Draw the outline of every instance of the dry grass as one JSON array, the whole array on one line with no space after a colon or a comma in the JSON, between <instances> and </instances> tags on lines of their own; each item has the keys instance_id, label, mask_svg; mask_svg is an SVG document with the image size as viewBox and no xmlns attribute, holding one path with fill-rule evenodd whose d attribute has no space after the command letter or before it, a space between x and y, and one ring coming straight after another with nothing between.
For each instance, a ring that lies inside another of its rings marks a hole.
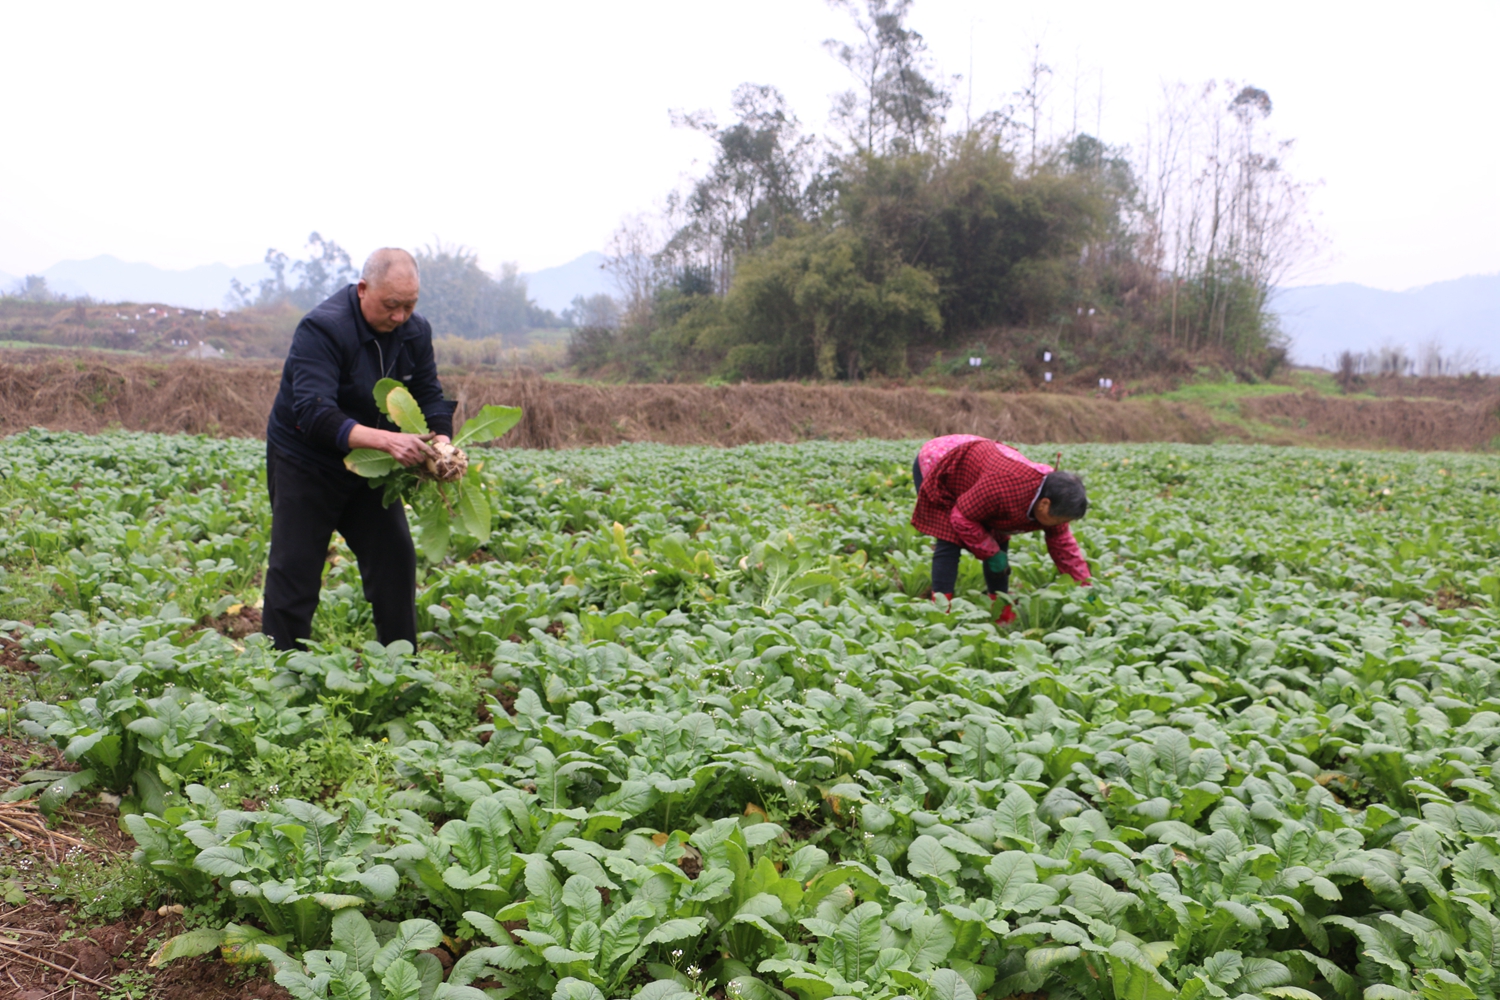
<instances>
[{"instance_id":1,"label":"dry grass","mask_svg":"<svg viewBox=\"0 0 1500 1000\"><path fill-rule=\"evenodd\" d=\"M507 402L525 407L527 416L508 442L518 447L559 448L647 441L666 443L732 446L757 442L871 438L908 439L951 433L974 433L1020 441L1208 441L1214 436L1205 416L1192 408L1158 402L1111 402L1076 396L1033 394L967 393L945 394L917 388L890 389L787 384L723 386L683 385L576 385L521 378L504 381L478 376L465 376L448 381L449 392L459 401L459 418L486 402Z\"/></svg>"},{"instance_id":2,"label":"dry grass","mask_svg":"<svg viewBox=\"0 0 1500 1000\"><path fill-rule=\"evenodd\" d=\"M485 368L513 370L523 368L554 370L561 367L566 361L566 347L560 343L531 343L523 333L517 337L506 338L498 336L480 339L468 339L452 336L434 337L433 344L436 361L441 369L460 369L465 370Z\"/></svg>"},{"instance_id":3,"label":"dry grass","mask_svg":"<svg viewBox=\"0 0 1500 1000\"><path fill-rule=\"evenodd\" d=\"M1366 377L1359 380L1356 391L1381 397L1431 398L1474 403L1500 397L1500 377L1472 375L1458 376L1420 377Z\"/></svg>"},{"instance_id":4,"label":"dry grass","mask_svg":"<svg viewBox=\"0 0 1500 1000\"><path fill-rule=\"evenodd\" d=\"M89 359L52 359L33 364L0 363L0 432L11 433L31 426L92 432L114 427L132 430L253 437L263 435L267 413L279 380L279 365L188 361L162 362L141 361L105 362Z\"/></svg>"},{"instance_id":5,"label":"dry grass","mask_svg":"<svg viewBox=\"0 0 1500 1000\"><path fill-rule=\"evenodd\" d=\"M1248 417L1289 427L1334 442L1363 446L1419 450L1486 450L1500 437L1500 395L1467 403L1453 400L1388 398L1365 399L1298 393L1244 399L1239 405Z\"/></svg>"},{"instance_id":6,"label":"dry grass","mask_svg":"<svg viewBox=\"0 0 1500 1000\"><path fill-rule=\"evenodd\" d=\"M788 384L720 386L575 384L541 379L524 370L512 373L471 373L444 377L445 388L458 403L460 421L486 403L522 405L527 416L505 440L508 447L559 448L647 441L675 444L737 445L756 442L870 438L909 439L962 431L1018 441L1085 442L1253 440L1382 448L1483 450L1500 435L1496 396L1476 401L1347 398L1302 392L1242 399L1243 414L1259 424L1226 424L1195 403L1155 399L1114 401L1057 393L946 392L914 387L883 388ZM107 428L260 437L281 375L278 363L123 361L97 356L0 364L0 434L32 426L93 432Z\"/></svg>"}]
</instances>

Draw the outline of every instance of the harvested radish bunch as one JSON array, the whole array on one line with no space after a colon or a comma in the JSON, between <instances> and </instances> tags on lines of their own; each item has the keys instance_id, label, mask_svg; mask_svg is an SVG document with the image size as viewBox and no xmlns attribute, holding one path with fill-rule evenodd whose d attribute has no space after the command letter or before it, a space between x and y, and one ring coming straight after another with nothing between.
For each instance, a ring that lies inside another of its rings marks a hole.
<instances>
[{"instance_id":1,"label":"harvested radish bunch","mask_svg":"<svg viewBox=\"0 0 1500 1000\"><path fill-rule=\"evenodd\" d=\"M482 443L498 438L519 422L523 411L518 407L486 405L460 429L452 442L428 441L435 455L419 465L407 469L388 453L374 449L353 449L345 458L346 468L371 480L370 487L382 489L387 505L399 498L410 506L416 517L418 546L430 561L440 561L447 553L455 520L464 533L484 542L490 535L491 511L479 475L483 462L471 462L461 445ZM378 406L403 432L428 436L432 434L417 402L400 381L382 378L373 391Z\"/></svg>"}]
</instances>

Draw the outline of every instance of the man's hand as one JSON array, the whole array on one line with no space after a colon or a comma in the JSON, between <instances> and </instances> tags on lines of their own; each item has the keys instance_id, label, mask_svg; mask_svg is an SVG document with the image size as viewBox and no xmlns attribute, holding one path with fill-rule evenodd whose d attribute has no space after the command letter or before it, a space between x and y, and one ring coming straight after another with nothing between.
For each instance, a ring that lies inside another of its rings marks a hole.
<instances>
[{"instance_id":1,"label":"man's hand","mask_svg":"<svg viewBox=\"0 0 1500 1000\"><path fill-rule=\"evenodd\" d=\"M437 455L427 443L435 438L439 440L447 440L445 436L431 434L419 435L388 431L357 424L350 432L348 442L350 448L370 448L386 452L404 466L409 467L424 463L429 458L433 458Z\"/></svg>"},{"instance_id":2,"label":"man's hand","mask_svg":"<svg viewBox=\"0 0 1500 1000\"><path fill-rule=\"evenodd\" d=\"M429 458L435 458L436 454L426 443L434 438L432 434L420 435L392 432L383 432L386 436L385 450L404 466L409 467L422 464Z\"/></svg>"}]
</instances>

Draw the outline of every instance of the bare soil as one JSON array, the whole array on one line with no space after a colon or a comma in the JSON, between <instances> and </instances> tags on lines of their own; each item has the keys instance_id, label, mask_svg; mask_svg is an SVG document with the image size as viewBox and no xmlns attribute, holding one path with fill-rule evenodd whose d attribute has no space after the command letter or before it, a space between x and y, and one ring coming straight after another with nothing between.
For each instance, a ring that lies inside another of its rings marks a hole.
<instances>
[{"instance_id":1,"label":"bare soil","mask_svg":"<svg viewBox=\"0 0 1500 1000\"><path fill-rule=\"evenodd\" d=\"M35 669L34 665L24 658L20 645L18 633L0 633L0 670L10 670L18 672L28 672Z\"/></svg>"},{"instance_id":2,"label":"bare soil","mask_svg":"<svg viewBox=\"0 0 1500 1000\"><path fill-rule=\"evenodd\" d=\"M240 606L231 609L216 617L204 617L199 624L205 627L213 629L233 639L242 639L251 634L258 633L262 630L261 610L253 607Z\"/></svg>"},{"instance_id":3,"label":"bare soil","mask_svg":"<svg viewBox=\"0 0 1500 1000\"><path fill-rule=\"evenodd\" d=\"M149 982L151 1000L287 1000L290 994L265 976L265 966L247 970L230 966L215 955L176 961L160 969L150 969L148 959L163 940L185 930L180 916L146 909L138 917L95 928L72 928L68 911L44 900L35 900L22 907L0 906L0 996L46 1000L63 997L93 1000L119 992L124 985L139 986Z\"/></svg>"},{"instance_id":4,"label":"bare soil","mask_svg":"<svg viewBox=\"0 0 1500 1000\"><path fill-rule=\"evenodd\" d=\"M49 874L71 854L87 854L98 860L128 856L136 845L121 829L114 808L90 795L49 819L40 814L34 801L0 803L0 863L30 870L24 903L0 901L0 997L51 1000L62 997L92 1000L149 982L152 1000L284 1000L290 994L264 977L265 968L235 969L215 955L174 962L161 969L151 969L147 962L163 940L185 929L180 914L147 908L138 915L102 926L86 926L70 906L51 900L43 890ZM74 770L54 747L0 735L0 792L17 786L20 776L31 769Z\"/></svg>"}]
</instances>

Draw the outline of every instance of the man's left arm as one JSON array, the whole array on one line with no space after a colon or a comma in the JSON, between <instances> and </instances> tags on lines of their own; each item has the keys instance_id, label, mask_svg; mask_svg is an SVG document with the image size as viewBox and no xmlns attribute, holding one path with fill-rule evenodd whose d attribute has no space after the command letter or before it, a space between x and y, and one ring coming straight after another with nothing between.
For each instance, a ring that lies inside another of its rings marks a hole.
<instances>
[{"instance_id":1,"label":"man's left arm","mask_svg":"<svg viewBox=\"0 0 1500 1000\"><path fill-rule=\"evenodd\" d=\"M1067 574L1080 584L1090 585L1090 571L1086 560L1068 524L1064 523L1051 528L1044 529L1044 535L1049 554L1060 572Z\"/></svg>"},{"instance_id":2,"label":"man's left arm","mask_svg":"<svg viewBox=\"0 0 1500 1000\"><path fill-rule=\"evenodd\" d=\"M438 377L429 325L424 332L409 343L414 363L413 374L407 387L421 408L429 428L434 433L451 439L454 433L453 422L454 404L445 399Z\"/></svg>"}]
</instances>

